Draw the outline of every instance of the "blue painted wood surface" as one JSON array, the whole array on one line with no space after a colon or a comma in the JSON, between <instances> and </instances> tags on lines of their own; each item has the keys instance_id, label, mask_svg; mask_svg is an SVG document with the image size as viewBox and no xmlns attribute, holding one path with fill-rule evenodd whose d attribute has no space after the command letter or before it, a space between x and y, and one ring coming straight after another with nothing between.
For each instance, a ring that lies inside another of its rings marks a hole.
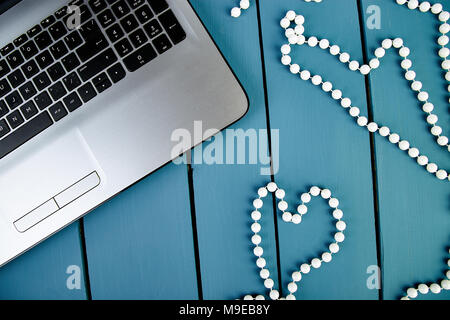
<instances>
[{"instance_id":1,"label":"blue painted wood surface","mask_svg":"<svg viewBox=\"0 0 450 320\"><path fill-rule=\"evenodd\" d=\"M320 89L293 76L280 62L280 45L286 41L278 22L288 9L293 9L305 16L306 34L327 38L351 54L352 58L362 61L364 47L369 58L384 37L402 36L411 49L418 75L436 101L436 111L445 129L449 119L446 110L447 96L435 52L436 22L432 16L413 12L388 0L325 0L319 4L293 0L260 0L259 6L253 5L237 21L229 17L229 9L236 4L229 0L190 0L245 88L250 100L250 112L231 129L254 129L280 129L280 166L274 177L279 186L286 189L291 211L298 205L299 195L313 185L330 188L341 204L348 227L341 250L330 263L304 277L296 297L301 299L398 299L407 286L415 285L417 281L431 282L442 278L446 265L450 226L447 184L429 175L404 153L380 137L375 137L375 150L371 150L369 133L357 126L341 107ZM193 195L189 189L188 166L169 164L89 214L84 220L84 239L80 238L80 224L76 223L12 262L0 270L0 299L117 299L198 299L236 299L248 293L267 293L259 277L250 245L251 203L259 186L270 182L270 176L260 176L261 165L212 165L192 164ZM301 66L322 75L338 87L365 113L371 107L376 120L391 127L445 168L450 168L447 153L437 147L429 133L418 104L411 92L398 65L398 56L390 52L383 60L380 69L370 75L368 90L372 104L368 106L364 77L350 71L333 57L317 48L300 47L293 54ZM272 201L267 199L263 212L263 245L271 273L278 288L278 273L284 293L291 274L297 266L327 249L333 230L332 219L323 201L314 200L301 226L286 225L278 216L275 224ZM81 290L69 290L66 285L68 267L72 265L83 267L83 240L86 244L87 268L83 270ZM382 15L381 30L369 30L358 16L369 17L365 12L370 4L380 5ZM366 285L368 267L379 263L382 267L383 291L369 290ZM376 229L375 218L374 187L378 198L380 230ZM449 293L430 295L426 299L450 299ZM381 260L377 261L376 234L381 241ZM277 262L276 240L281 248ZM375 157L376 167L372 168L371 155ZM197 279L196 267L200 270L201 279ZM377 185L371 180L375 170ZM194 244L194 237L198 237L198 249ZM195 251L199 256L199 266L195 260ZM196 219L195 229L192 224L192 216ZM265 104L265 85L268 100ZM360 25L364 27L362 39Z\"/></svg>"},{"instance_id":2,"label":"blue painted wood surface","mask_svg":"<svg viewBox=\"0 0 450 320\"><path fill-rule=\"evenodd\" d=\"M82 255L80 242L79 223L75 223L60 232L37 246L0 269L0 299L40 299L44 300L49 299L65 299L82 300L87 298L82 266ZM81 272L80 289L69 290L67 287L67 280L70 276L67 272L70 266L77 266Z\"/></svg>"},{"instance_id":3,"label":"blue painted wood surface","mask_svg":"<svg viewBox=\"0 0 450 320\"><path fill-rule=\"evenodd\" d=\"M92 299L198 299L189 198L186 166L176 166L172 164L163 168L150 177L133 186L86 217L85 222L86 241Z\"/></svg>"}]
</instances>

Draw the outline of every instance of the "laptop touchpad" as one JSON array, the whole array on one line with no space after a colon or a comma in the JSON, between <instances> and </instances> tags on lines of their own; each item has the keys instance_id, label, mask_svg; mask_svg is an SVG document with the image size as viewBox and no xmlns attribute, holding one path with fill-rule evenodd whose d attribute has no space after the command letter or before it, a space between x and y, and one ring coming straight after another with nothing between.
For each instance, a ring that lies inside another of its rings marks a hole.
<instances>
[{"instance_id":1,"label":"laptop touchpad","mask_svg":"<svg viewBox=\"0 0 450 320\"><path fill-rule=\"evenodd\" d=\"M43 147L40 144L38 148L21 152L19 161L12 166L0 167L0 188L3 197L11 201L0 201L0 217L13 224L19 232L24 232L43 220L54 214L99 186L102 171L80 132L74 129L51 141Z\"/></svg>"},{"instance_id":2,"label":"laptop touchpad","mask_svg":"<svg viewBox=\"0 0 450 320\"><path fill-rule=\"evenodd\" d=\"M63 208L95 188L100 185L100 178L97 172L95 171L78 181L33 210L14 222L15 229L20 232L25 232L45 219L56 213Z\"/></svg>"}]
</instances>

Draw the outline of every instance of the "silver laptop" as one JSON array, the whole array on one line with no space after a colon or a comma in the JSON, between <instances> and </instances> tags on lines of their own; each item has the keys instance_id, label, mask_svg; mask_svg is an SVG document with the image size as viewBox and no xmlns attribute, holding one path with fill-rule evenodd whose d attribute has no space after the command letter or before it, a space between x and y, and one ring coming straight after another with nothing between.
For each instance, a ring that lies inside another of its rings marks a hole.
<instances>
[{"instance_id":1,"label":"silver laptop","mask_svg":"<svg viewBox=\"0 0 450 320\"><path fill-rule=\"evenodd\" d=\"M0 6L4 11L0 16L0 266L6 263L77 219L137 181L174 159L173 148L180 143L171 139L172 133L179 128L193 131L195 121L202 121L203 129L222 129L240 119L248 110L248 100L242 88L187 0L92 0L88 1L32 0L0 0ZM185 151L202 142L202 137L194 136L194 140L181 151Z\"/></svg>"}]
</instances>

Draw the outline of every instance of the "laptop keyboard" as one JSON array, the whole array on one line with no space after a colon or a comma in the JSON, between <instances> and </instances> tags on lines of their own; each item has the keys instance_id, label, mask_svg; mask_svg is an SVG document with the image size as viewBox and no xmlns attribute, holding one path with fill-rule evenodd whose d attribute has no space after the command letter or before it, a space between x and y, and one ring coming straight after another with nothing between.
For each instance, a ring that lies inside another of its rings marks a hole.
<instances>
[{"instance_id":1,"label":"laptop keyboard","mask_svg":"<svg viewBox=\"0 0 450 320\"><path fill-rule=\"evenodd\" d=\"M16 149L40 133L76 110L126 77L127 72L134 72L185 39L186 34L168 4L165 0L75 0L68 4L78 6L81 24L79 28L71 30L67 28L74 19L74 13L68 14L66 6L60 9L0 49L0 159Z\"/></svg>"}]
</instances>

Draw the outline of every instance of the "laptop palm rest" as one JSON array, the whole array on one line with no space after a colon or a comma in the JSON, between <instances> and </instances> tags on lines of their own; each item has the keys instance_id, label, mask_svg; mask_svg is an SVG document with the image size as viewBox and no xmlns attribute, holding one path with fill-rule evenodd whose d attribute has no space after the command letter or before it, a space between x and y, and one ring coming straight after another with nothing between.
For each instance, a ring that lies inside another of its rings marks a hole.
<instances>
[{"instance_id":1,"label":"laptop palm rest","mask_svg":"<svg viewBox=\"0 0 450 320\"><path fill-rule=\"evenodd\" d=\"M84 177L69 187L42 204L14 222L15 229L22 233L28 230L50 216L56 213L63 208L84 195L95 188L100 185L100 178L97 172L95 171L85 177Z\"/></svg>"}]
</instances>

